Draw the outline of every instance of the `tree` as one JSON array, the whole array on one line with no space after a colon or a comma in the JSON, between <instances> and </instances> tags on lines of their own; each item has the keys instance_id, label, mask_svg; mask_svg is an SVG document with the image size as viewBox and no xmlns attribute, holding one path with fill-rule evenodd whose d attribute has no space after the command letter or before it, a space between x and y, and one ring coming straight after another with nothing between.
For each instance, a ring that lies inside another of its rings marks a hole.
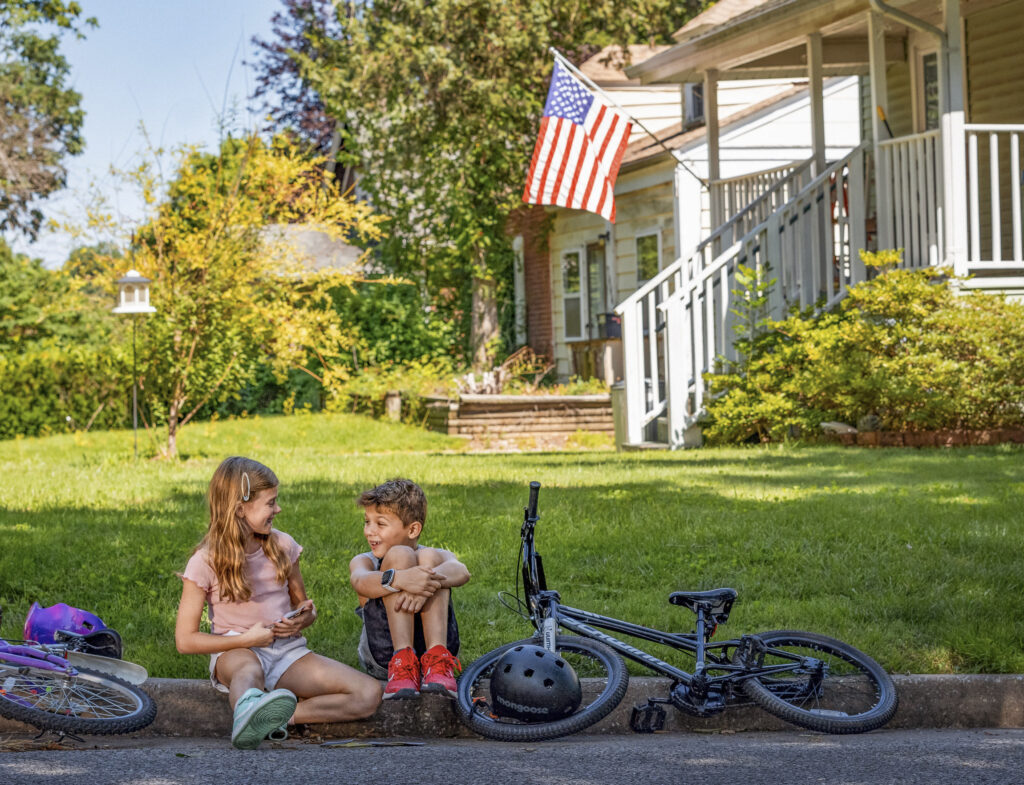
<instances>
[{"instance_id":1,"label":"tree","mask_svg":"<svg viewBox=\"0 0 1024 785\"><path fill-rule=\"evenodd\" d=\"M254 35L252 40L260 51L260 58L255 62L257 87L252 97L266 113L270 122L269 130L284 131L294 134L316 154L324 158L325 168L334 173L340 151L341 133L337 129L337 122L328 115L321 99L301 74L297 54L314 61L321 55L315 48L313 30L317 40L339 38L341 34L333 0L283 0L284 10L275 12L272 21L272 37L266 40ZM351 185L351 170L346 166L338 175L343 190Z\"/></svg>"},{"instance_id":2,"label":"tree","mask_svg":"<svg viewBox=\"0 0 1024 785\"><path fill-rule=\"evenodd\" d=\"M617 0L605 3L564 3L557 0L511 0L499 3L482 0L368 0L350 3L339 17L340 35L331 36L315 25L305 31L316 57L296 49L288 52L300 65L302 77L318 93L329 115L339 120L345 146L362 172L361 186L378 210L389 217L389 238L380 248L381 257L396 273L415 278L438 306L467 323L470 355L477 366L489 365L499 342L498 299L510 300L512 249L505 230L509 214L521 204L520 196L544 101L551 65L550 44L578 62L607 44L665 39L700 3L673 4L663 0Z\"/></svg>"},{"instance_id":3,"label":"tree","mask_svg":"<svg viewBox=\"0 0 1024 785\"><path fill-rule=\"evenodd\" d=\"M80 94L66 85L71 68L59 50L61 36L69 33L81 38L85 27L96 27L95 18L83 19L79 3L62 0L0 0L0 155L0 230L17 230L35 239L44 217L31 203L63 187L66 181L65 157L81 153L83 146L81 131L84 120ZM41 31L47 27L56 27L58 31L50 36Z\"/></svg>"},{"instance_id":4,"label":"tree","mask_svg":"<svg viewBox=\"0 0 1024 785\"><path fill-rule=\"evenodd\" d=\"M176 176L163 190L147 164L133 171L132 176L150 200L157 202L153 217L136 230L131 264L151 280L151 301L158 313L139 321L141 403L148 422L167 425L167 456L177 455L177 433L207 402L217 403L236 393L259 365L271 363L279 372L304 363L310 351L327 358L348 351L348 339L333 314L331 288L351 282L353 274L328 269L312 272L281 226L295 224L313 226L335 238L366 241L379 237L378 222L367 207L341 195L332 180L323 178L322 160L308 158L296 143L280 136L267 142L254 135L226 140L217 154L205 154L191 147L181 151ZM116 259L110 256L104 276L110 281ZM93 216L94 223L104 224L104 216ZM153 195L166 192L161 201Z\"/></svg>"},{"instance_id":5,"label":"tree","mask_svg":"<svg viewBox=\"0 0 1024 785\"><path fill-rule=\"evenodd\" d=\"M44 267L41 260L15 253L0 239L0 353L19 353L48 342L101 343L109 336L109 331L101 323L102 317L88 300L80 283L60 270L51 270Z\"/></svg>"}]
</instances>

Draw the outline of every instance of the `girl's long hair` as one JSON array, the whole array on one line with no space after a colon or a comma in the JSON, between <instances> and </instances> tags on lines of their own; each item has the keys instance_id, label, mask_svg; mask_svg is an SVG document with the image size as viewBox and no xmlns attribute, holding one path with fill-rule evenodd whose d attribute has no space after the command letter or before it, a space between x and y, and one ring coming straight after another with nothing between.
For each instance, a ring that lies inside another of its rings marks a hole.
<instances>
[{"instance_id":1,"label":"girl's long hair","mask_svg":"<svg viewBox=\"0 0 1024 785\"><path fill-rule=\"evenodd\" d=\"M247 577L245 546L250 530L244 520L236 514L244 500L243 495L247 490L250 501L261 491L279 486L278 480L272 470L256 461L238 456L225 459L216 470L210 483L208 494L210 521L208 531L196 550L206 549L210 565L217 579L219 595L225 602L244 602L251 598L251 590ZM260 547L275 566L278 580L283 584L287 582L291 567L288 556L278 542L272 531L270 536L263 540Z\"/></svg>"}]
</instances>

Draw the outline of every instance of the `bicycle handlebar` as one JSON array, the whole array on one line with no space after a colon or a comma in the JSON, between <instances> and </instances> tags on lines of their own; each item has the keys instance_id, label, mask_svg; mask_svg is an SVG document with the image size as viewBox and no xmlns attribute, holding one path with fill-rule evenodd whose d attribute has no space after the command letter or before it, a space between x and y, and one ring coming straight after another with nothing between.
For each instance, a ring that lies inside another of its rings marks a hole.
<instances>
[{"instance_id":1,"label":"bicycle handlebar","mask_svg":"<svg viewBox=\"0 0 1024 785\"><path fill-rule=\"evenodd\" d=\"M531 481L528 506L526 511L528 519L533 520L537 519L537 506L540 487L540 483L536 481Z\"/></svg>"}]
</instances>

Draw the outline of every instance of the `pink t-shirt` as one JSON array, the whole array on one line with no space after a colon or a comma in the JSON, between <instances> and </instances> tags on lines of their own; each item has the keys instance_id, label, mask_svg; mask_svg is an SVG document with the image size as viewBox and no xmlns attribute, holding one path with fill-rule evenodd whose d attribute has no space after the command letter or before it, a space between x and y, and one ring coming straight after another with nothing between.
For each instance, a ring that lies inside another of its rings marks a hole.
<instances>
[{"instance_id":1,"label":"pink t-shirt","mask_svg":"<svg viewBox=\"0 0 1024 785\"><path fill-rule=\"evenodd\" d=\"M208 553L204 547L192 555L182 575L205 591L212 633L222 634L228 631L243 633L258 622L271 624L291 610L291 602L286 582L278 582L274 563L267 557L262 548L251 554L247 554L247 576L251 591L250 600L243 602L227 602L222 600L219 594L216 576L207 559ZM288 556L289 563L295 564L303 549L290 535L274 529L272 534Z\"/></svg>"}]
</instances>

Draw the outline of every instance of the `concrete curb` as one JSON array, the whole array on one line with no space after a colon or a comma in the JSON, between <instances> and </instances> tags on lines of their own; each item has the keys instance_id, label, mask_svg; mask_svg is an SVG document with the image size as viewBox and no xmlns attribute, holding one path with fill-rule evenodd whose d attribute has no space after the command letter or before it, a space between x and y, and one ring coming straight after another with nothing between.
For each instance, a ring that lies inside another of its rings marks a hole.
<instances>
[{"instance_id":1,"label":"concrete curb","mask_svg":"<svg viewBox=\"0 0 1024 785\"><path fill-rule=\"evenodd\" d=\"M1024 675L894 675L900 700L899 709L887 728L915 729L932 728L1024 728ZM206 680L153 679L142 685L158 705L156 720L139 735L162 736L225 737L230 733L231 715L225 695L214 691ZM450 699L426 694L416 701L385 701L373 717L365 721L308 726L308 732L327 738L370 737L476 737L459 722ZM708 719L692 717L668 707L665 730L672 732L762 731L794 729L790 725L753 706L734 708ZM632 677L626 696L609 716L583 733L628 733L631 708L651 696L666 697L670 682L664 678ZM0 717L0 733L32 731L30 727Z\"/></svg>"}]
</instances>

